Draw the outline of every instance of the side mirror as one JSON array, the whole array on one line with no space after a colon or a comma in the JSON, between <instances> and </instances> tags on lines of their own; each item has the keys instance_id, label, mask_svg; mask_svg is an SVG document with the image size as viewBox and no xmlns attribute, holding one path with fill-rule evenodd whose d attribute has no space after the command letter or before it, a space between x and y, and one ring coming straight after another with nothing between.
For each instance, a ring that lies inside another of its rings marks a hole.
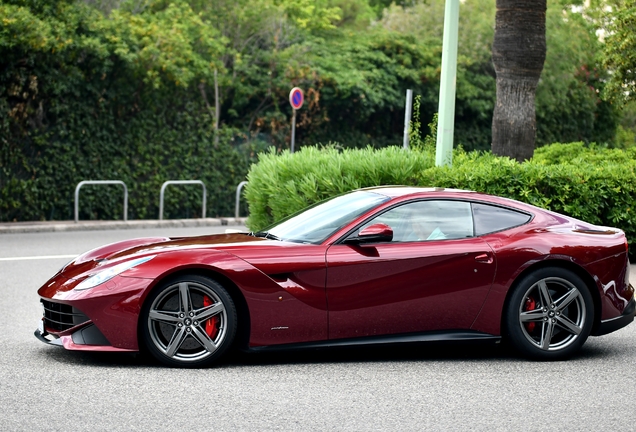
<instances>
[{"instance_id":1,"label":"side mirror","mask_svg":"<svg viewBox=\"0 0 636 432\"><path fill-rule=\"evenodd\" d=\"M385 224L378 223L369 226L365 228L360 231L357 237L348 238L345 242L350 243L359 244L364 243L387 242L392 241L393 237L393 231L391 227Z\"/></svg>"}]
</instances>

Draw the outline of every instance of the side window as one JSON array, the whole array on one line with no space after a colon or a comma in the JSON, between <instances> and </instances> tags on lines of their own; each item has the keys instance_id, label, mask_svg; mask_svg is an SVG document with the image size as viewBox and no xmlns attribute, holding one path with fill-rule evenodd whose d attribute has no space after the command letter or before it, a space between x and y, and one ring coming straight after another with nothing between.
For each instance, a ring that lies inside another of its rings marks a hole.
<instances>
[{"instance_id":1,"label":"side window","mask_svg":"<svg viewBox=\"0 0 636 432\"><path fill-rule=\"evenodd\" d=\"M408 203L392 209L378 216L365 224L362 228L377 223L382 223L391 227L394 233L393 242L407 242L465 238L473 236L473 224L471 208L468 202L444 200L427 200Z\"/></svg>"},{"instance_id":2,"label":"side window","mask_svg":"<svg viewBox=\"0 0 636 432\"><path fill-rule=\"evenodd\" d=\"M473 203L472 205L475 224L475 235L479 236L489 233L500 231L525 224L531 219L530 215L509 209L480 203Z\"/></svg>"}]
</instances>

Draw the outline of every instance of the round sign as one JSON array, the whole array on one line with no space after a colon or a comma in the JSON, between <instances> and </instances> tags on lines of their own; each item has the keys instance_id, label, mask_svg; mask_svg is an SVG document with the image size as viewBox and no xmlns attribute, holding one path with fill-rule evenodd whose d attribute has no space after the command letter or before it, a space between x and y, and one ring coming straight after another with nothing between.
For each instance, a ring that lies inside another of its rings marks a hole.
<instances>
[{"instance_id":1,"label":"round sign","mask_svg":"<svg viewBox=\"0 0 636 432\"><path fill-rule=\"evenodd\" d=\"M304 100L304 96L302 91L299 87L294 87L290 92L289 96L289 100L292 107L296 110L301 108L303 104Z\"/></svg>"}]
</instances>

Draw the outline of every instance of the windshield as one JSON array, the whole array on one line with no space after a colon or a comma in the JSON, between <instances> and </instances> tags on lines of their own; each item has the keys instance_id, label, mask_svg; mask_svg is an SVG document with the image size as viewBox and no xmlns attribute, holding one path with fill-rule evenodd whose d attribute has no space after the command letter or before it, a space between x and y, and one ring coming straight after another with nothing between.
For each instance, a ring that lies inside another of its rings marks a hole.
<instances>
[{"instance_id":1,"label":"windshield","mask_svg":"<svg viewBox=\"0 0 636 432\"><path fill-rule=\"evenodd\" d=\"M262 232L271 238L276 238L287 241L320 244L338 230L359 216L382 203L388 201L390 197L367 191L356 191L327 200L306 209L270 227Z\"/></svg>"}]
</instances>

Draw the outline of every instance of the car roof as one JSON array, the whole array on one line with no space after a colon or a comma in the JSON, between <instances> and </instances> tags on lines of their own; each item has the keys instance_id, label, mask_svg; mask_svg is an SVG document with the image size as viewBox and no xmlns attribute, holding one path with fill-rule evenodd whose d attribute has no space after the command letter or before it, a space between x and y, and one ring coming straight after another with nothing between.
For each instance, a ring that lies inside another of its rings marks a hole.
<instances>
[{"instance_id":1,"label":"car roof","mask_svg":"<svg viewBox=\"0 0 636 432\"><path fill-rule=\"evenodd\" d=\"M377 186L359 189L358 190L376 193L386 196L393 200L397 198L406 198L411 197L415 198L436 197L448 199L464 199L487 202L491 204L509 207L532 213L541 212L546 213L546 210L520 201L504 197L468 190L438 187L428 187L398 186L392 185L390 186Z\"/></svg>"},{"instance_id":2,"label":"car roof","mask_svg":"<svg viewBox=\"0 0 636 432\"><path fill-rule=\"evenodd\" d=\"M416 194L422 194L438 192L453 193L477 193L473 191L439 187L424 187L402 186L388 185L390 186L376 186L359 189L360 190L378 193L393 198Z\"/></svg>"}]
</instances>

